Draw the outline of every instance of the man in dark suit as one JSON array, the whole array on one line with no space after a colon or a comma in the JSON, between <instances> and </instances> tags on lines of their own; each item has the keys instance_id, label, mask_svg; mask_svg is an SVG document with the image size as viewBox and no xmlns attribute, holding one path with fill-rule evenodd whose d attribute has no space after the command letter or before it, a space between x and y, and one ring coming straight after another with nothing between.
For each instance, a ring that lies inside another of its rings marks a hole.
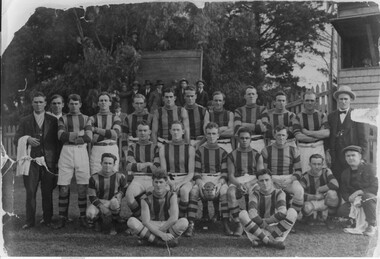
<instances>
[{"instance_id":1,"label":"man in dark suit","mask_svg":"<svg viewBox=\"0 0 380 259\"><path fill-rule=\"evenodd\" d=\"M202 80L198 80L196 83L197 90L197 94L196 103L206 108L207 108L207 104L209 100L208 93L204 91L204 87L206 86L205 82Z\"/></svg>"},{"instance_id":2,"label":"man in dark suit","mask_svg":"<svg viewBox=\"0 0 380 259\"><path fill-rule=\"evenodd\" d=\"M153 114L155 110L159 109L158 108L163 106L162 91L162 90L164 86L164 82L161 80L157 80L156 83L156 90L152 92L148 99L146 99L147 101L147 106L149 110L149 112Z\"/></svg>"},{"instance_id":3,"label":"man in dark suit","mask_svg":"<svg viewBox=\"0 0 380 259\"><path fill-rule=\"evenodd\" d=\"M182 107L185 103L185 97L184 99L185 94L185 90L189 83L185 78L182 78L179 82L179 86L176 90L175 97L176 95L176 100L175 105L180 106Z\"/></svg>"},{"instance_id":4,"label":"man in dark suit","mask_svg":"<svg viewBox=\"0 0 380 259\"><path fill-rule=\"evenodd\" d=\"M132 90L128 91L127 96L128 107L127 114L130 114L134 112L133 103L133 99L136 94L140 93L140 86L141 86L139 82L138 81L134 81L132 84Z\"/></svg>"},{"instance_id":5,"label":"man in dark suit","mask_svg":"<svg viewBox=\"0 0 380 259\"><path fill-rule=\"evenodd\" d=\"M52 194L57 182L57 164L60 152L60 147L57 135L58 129L58 122L56 118L50 115L45 113L46 101L46 97L42 92L38 92L32 97L33 114L27 116L21 119L18 130L15 135L14 142L17 147L18 141L22 136L28 136L26 144L31 146L30 158L44 157L48 170L44 166L40 166L37 162L31 161L28 175L23 175L24 184L26 191L26 220L25 225L21 228L26 229L35 226L36 200L36 195L39 182L41 182L41 189L43 217L42 223L51 228L51 221L53 214L53 196Z\"/></svg>"},{"instance_id":6,"label":"man in dark suit","mask_svg":"<svg viewBox=\"0 0 380 259\"><path fill-rule=\"evenodd\" d=\"M335 111L328 115L328 123L330 128L329 145L329 149L330 159L327 155L327 163L331 162L331 168L334 175L341 185L341 174L344 169L348 167L348 165L342 152L345 147L352 145L360 146L362 149L362 155L366 154L368 145L368 141L365 135L365 125L362 123L356 122L351 119L351 113L352 109L350 107L351 101L355 100L355 94L349 86L344 85L339 87L339 88L333 95L337 102L338 106L338 110Z\"/></svg>"},{"instance_id":7,"label":"man in dark suit","mask_svg":"<svg viewBox=\"0 0 380 259\"><path fill-rule=\"evenodd\" d=\"M146 100L149 100L150 95L152 92L152 88L151 90L152 82L151 84L150 80L145 80L144 86L143 89L140 90L140 94L144 95ZM149 106L148 109L150 108Z\"/></svg>"}]
</instances>

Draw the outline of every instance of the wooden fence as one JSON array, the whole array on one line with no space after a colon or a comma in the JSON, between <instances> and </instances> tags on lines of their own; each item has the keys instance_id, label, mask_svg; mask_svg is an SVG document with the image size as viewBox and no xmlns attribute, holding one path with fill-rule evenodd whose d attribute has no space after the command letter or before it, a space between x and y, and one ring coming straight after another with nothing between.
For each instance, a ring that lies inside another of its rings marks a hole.
<instances>
[{"instance_id":1,"label":"wooden fence","mask_svg":"<svg viewBox=\"0 0 380 259\"><path fill-rule=\"evenodd\" d=\"M16 146L13 143L14 138L17 126L13 126L15 125L11 126L4 126L0 127L0 131L2 142L3 145L6 151L8 156L16 160L17 154Z\"/></svg>"}]
</instances>

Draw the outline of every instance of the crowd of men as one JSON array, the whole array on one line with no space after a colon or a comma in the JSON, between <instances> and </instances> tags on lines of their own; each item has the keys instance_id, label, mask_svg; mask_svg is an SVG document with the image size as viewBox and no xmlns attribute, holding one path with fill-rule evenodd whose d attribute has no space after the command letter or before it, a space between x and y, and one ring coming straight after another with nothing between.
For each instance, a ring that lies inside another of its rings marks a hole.
<instances>
[{"instance_id":1,"label":"crowd of men","mask_svg":"<svg viewBox=\"0 0 380 259\"><path fill-rule=\"evenodd\" d=\"M330 230L335 228L333 217L348 217L353 207L363 208L367 225L362 234L372 236L376 233L376 199L378 184L374 169L362 159L368 147L364 124L352 121L350 104L356 97L348 86L342 86L333 94L338 106L337 110L328 115L316 109L316 94L309 90L303 95L303 111L295 115L286 109L287 99L285 92L279 91L274 100L275 107L271 110L256 103L258 97L256 87L248 86L244 93L245 105L232 112L224 109L225 95L220 90L213 93L211 99L212 105L208 107L208 95L204 90L205 82L201 80L196 83L197 88L188 84L188 80L182 79L178 91L170 87L164 88L163 81L157 80L157 89L151 92L149 86L140 91L138 83L133 82L133 92L127 104L115 105L115 113L111 112L112 96L107 91L98 95L98 113L92 116L81 114L82 96L70 94L65 102L61 95L53 95L50 100L51 111L45 112L47 101L44 93L36 92L32 98L33 113L21 119L15 138L18 151L26 150L32 159L23 176L26 193L26 220L23 229L35 227L37 187L41 181L43 218L40 223L56 229L64 228L69 221L70 187L74 174L76 179L80 225L100 231L104 225L110 225L110 234L116 234L116 226L124 221L120 214L123 197L133 215L127 221L129 233L139 236L140 244L177 245L179 236L193 237L200 200L203 204L203 217L208 217L208 201L212 201L215 213L212 223L221 218L224 234L234 236L241 236L244 231L254 247L263 245L281 249L285 248L284 242L298 218L311 225L322 219ZM53 225L53 189L59 185L59 221ZM70 112L62 115L62 108L67 103Z\"/></svg>"}]
</instances>

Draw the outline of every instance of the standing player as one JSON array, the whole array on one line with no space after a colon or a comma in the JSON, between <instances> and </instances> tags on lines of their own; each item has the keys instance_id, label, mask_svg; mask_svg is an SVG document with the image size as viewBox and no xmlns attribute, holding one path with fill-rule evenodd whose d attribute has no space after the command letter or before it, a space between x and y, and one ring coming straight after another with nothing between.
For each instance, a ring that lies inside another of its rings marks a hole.
<instances>
[{"instance_id":1,"label":"standing player","mask_svg":"<svg viewBox=\"0 0 380 259\"><path fill-rule=\"evenodd\" d=\"M315 109L316 101L316 94L311 91L307 91L303 97L303 102L304 110L297 114L293 122L293 130L295 137L297 141L297 145L300 151L302 172L305 172L310 169L309 162L309 158L311 155L316 153L322 155L323 158L325 158L324 142L323 140L329 137L330 133L329 125L327 119L327 115Z\"/></svg>"},{"instance_id":2,"label":"standing player","mask_svg":"<svg viewBox=\"0 0 380 259\"><path fill-rule=\"evenodd\" d=\"M88 116L81 114L80 109L82 104L80 95L72 94L68 98L69 114L63 116L59 119L58 126L58 138L63 143L63 147L60 156L58 164L59 172L58 178L59 192L59 215L60 219L56 227L57 228L63 228L68 217L68 213L70 194L70 185L74 172L75 174L78 192L78 205L80 213L80 224L86 227L87 225L86 217L87 197L87 188L89 181L90 175L89 160L87 148L87 143L90 143L92 139L92 133L91 126L87 125Z\"/></svg>"},{"instance_id":3,"label":"standing player","mask_svg":"<svg viewBox=\"0 0 380 259\"><path fill-rule=\"evenodd\" d=\"M128 185L126 177L121 173L115 171L116 156L110 153L104 153L101 157L101 163L102 167L101 171L93 174L90 179L89 182L88 194L91 204L87 207L86 214L90 227L95 223L96 231L101 231L101 223L106 223L112 220L112 226L110 232L111 235L116 235L116 224L119 217L120 219L121 200L124 196ZM103 222L99 222L101 218Z\"/></svg>"},{"instance_id":4,"label":"standing player","mask_svg":"<svg viewBox=\"0 0 380 259\"><path fill-rule=\"evenodd\" d=\"M311 155L309 160L311 169L304 174L301 179L300 183L304 189L304 194L305 200L302 212L309 224L313 225L313 221L312 215L314 211L321 212L326 212L331 216L327 216L326 222L328 229L334 229L334 225L332 224L331 215L334 215L336 213L336 209L339 204L339 200L338 193L339 185L337 181L329 168L323 168L323 164L324 160L322 155L318 154Z\"/></svg>"},{"instance_id":5,"label":"standing player","mask_svg":"<svg viewBox=\"0 0 380 259\"><path fill-rule=\"evenodd\" d=\"M302 175L298 148L291 145L286 141L288 136L286 127L282 125L278 125L274 130L276 142L264 148L261 153L264 161L264 167L270 170L273 174L273 180L276 188L281 188L287 193L289 193L293 195L291 207L300 212L304 203L304 190L300 184L299 181Z\"/></svg>"},{"instance_id":6,"label":"standing player","mask_svg":"<svg viewBox=\"0 0 380 259\"><path fill-rule=\"evenodd\" d=\"M250 146L251 140L251 130L245 127L241 127L238 132L239 144L240 146L228 155L227 163L228 165L228 178L230 184L227 191L228 207L234 222L237 226L235 232L231 233L235 236L242 236L243 228L239 220L239 215L240 209L238 200L247 194L251 193L257 184L257 180L255 174L258 170L263 169L263 160L260 154Z\"/></svg>"},{"instance_id":7,"label":"standing player","mask_svg":"<svg viewBox=\"0 0 380 259\"><path fill-rule=\"evenodd\" d=\"M161 144L168 142L171 138L170 130L171 124L175 121L180 121L183 123L185 132L184 133L184 138L186 143L189 143L190 139L189 123L188 114L185 108L180 107L175 105L176 98L174 94L174 90L170 88L165 88L163 94L164 106L157 109L154 113L152 127L152 141L155 143L160 142Z\"/></svg>"},{"instance_id":8,"label":"standing player","mask_svg":"<svg viewBox=\"0 0 380 259\"><path fill-rule=\"evenodd\" d=\"M209 114L206 108L199 105L195 102L197 97L196 90L193 86L188 86L185 90L185 103L184 107L187 111L189 120L189 124L191 144L196 148L201 140L203 139L204 135L204 126L208 124L209 120Z\"/></svg>"},{"instance_id":9,"label":"standing player","mask_svg":"<svg viewBox=\"0 0 380 259\"><path fill-rule=\"evenodd\" d=\"M158 147L150 141L151 132L148 124L144 120L138 124L137 130L138 142L136 143L131 143L128 148L127 159L127 165L126 169L128 173L133 175L134 177L127 191L126 196L127 203L134 217L139 218L141 215L141 208L139 202L137 201L152 185L152 173L160 166L159 161L159 154Z\"/></svg>"},{"instance_id":10,"label":"standing player","mask_svg":"<svg viewBox=\"0 0 380 259\"><path fill-rule=\"evenodd\" d=\"M234 115L234 131L236 135L240 127L245 127L249 129L254 135L252 141L251 146L259 152L264 148L265 144L262 134L266 132L269 122L268 113L266 107L262 106L258 106L256 103L258 97L256 88L252 86L248 86L245 91L244 97L246 101L246 105L236 109ZM236 140L234 144L236 146Z\"/></svg>"},{"instance_id":11,"label":"standing player","mask_svg":"<svg viewBox=\"0 0 380 259\"><path fill-rule=\"evenodd\" d=\"M282 190L274 188L271 171L267 169L257 171L256 175L258 180L259 189L250 194L248 212L244 210L240 212L239 217L244 226L245 232L252 243L252 247L256 247L263 243L264 245L273 247L279 249L285 249L284 242L295 222L297 217L297 212L292 208L287 210L285 194Z\"/></svg>"},{"instance_id":12,"label":"standing player","mask_svg":"<svg viewBox=\"0 0 380 259\"><path fill-rule=\"evenodd\" d=\"M99 112L95 115L89 118L87 125L92 128L93 133L92 146L90 157L90 169L91 175L101 170L101 157L103 153L110 153L114 155L117 159L115 162L115 170L118 170L119 166L119 152L118 148L117 143L118 138L121 132L121 122L119 117L115 115L110 112L111 101L111 97L108 92L103 92L99 94L98 99Z\"/></svg>"},{"instance_id":13,"label":"standing player","mask_svg":"<svg viewBox=\"0 0 380 259\"><path fill-rule=\"evenodd\" d=\"M199 197L204 200L202 201L208 203L204 196L203 191L204 185L208 182L212 182L216 187L216 195L214 201L215 214L213 218L216 218L219 212L219 203L221 204L222 218L224 230L228 235L231 231L228 225L228 220L229 216L227 198L227 182L228 178L227 163L227 152L218 145L217 141L219 136L218 129L218 125L214 123L209 123L206 127L206 133L207 143L203 144L196 150L195 157L195 173L194 178L195 184L190 193L190 200L188 210L189 227L184 235L189 237L193 236L194 228L194 222L197 214Z\"/></svg>"},{"instance_id":14,"label":"standing player","mask_svg":"<svg viewBox=\"0 0 380 259\"><path fill-rule=\"evenodd\" d=\"M172 137L172 140L161 148L159 152L161 168L167 172L168 172L170 178L169 185L173 191L178 193L180 197L179 208L179 217L186 217L187 210L189 202L189 194L193 185L192 181L194 174L194 168L195 150L191 145L184 142L183 137L185 132L183 124L178 121L174 121L171 126L170 133Z\"/></svg>"},{"instance_id":15,"label":"standing player","mask_svg":"<svg viewBox=\"0 0 380 259\"><path fill-rule=\"evenodd\" d=\"M186 218L179 218L178 211L177 194L170 191L169 192L167 187L168 183L168 175L164 170L160 169L155 171L152 176L153 191L151 191L142 197L141 204L141 221L134 217L131 217L128 221L128 227L143 240L147 243L164 246L164 245L175 246L178 244L178 239L188 226L188 222Z\"/></svg>"}]
</instances>

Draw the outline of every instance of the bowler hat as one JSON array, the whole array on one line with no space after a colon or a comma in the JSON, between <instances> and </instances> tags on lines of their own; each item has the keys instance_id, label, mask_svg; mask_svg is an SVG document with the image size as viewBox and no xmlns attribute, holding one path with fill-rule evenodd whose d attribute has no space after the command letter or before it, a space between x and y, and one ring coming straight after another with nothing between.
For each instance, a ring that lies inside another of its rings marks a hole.
<instances>
[{"instance_id":1,"label":"bowler hat","mask_svg":"<svg viewBox=\"0 0 380 259\"><path fill-rule=\"evenodd\" d=\"M354 101L356 97L356 96L354 92L352 91L350 87L346 85L343 85L339 87L337 91L333 94L334 99L337 99L340 94L344 93L350 95L350 96Z\"/></svg>"},{"instance_id":2,"label":"bowler hat","mask_svg":"<svg viewBox=\"0 0 380 259\"><path fill-rule=\"evenodd\" d=\"M342 151L343 155L344 154L348 151L354 151L359 153L362 154L362 148L359 146L353 145L352 145L345 147Z\"/></svg>"}]
</instances>

